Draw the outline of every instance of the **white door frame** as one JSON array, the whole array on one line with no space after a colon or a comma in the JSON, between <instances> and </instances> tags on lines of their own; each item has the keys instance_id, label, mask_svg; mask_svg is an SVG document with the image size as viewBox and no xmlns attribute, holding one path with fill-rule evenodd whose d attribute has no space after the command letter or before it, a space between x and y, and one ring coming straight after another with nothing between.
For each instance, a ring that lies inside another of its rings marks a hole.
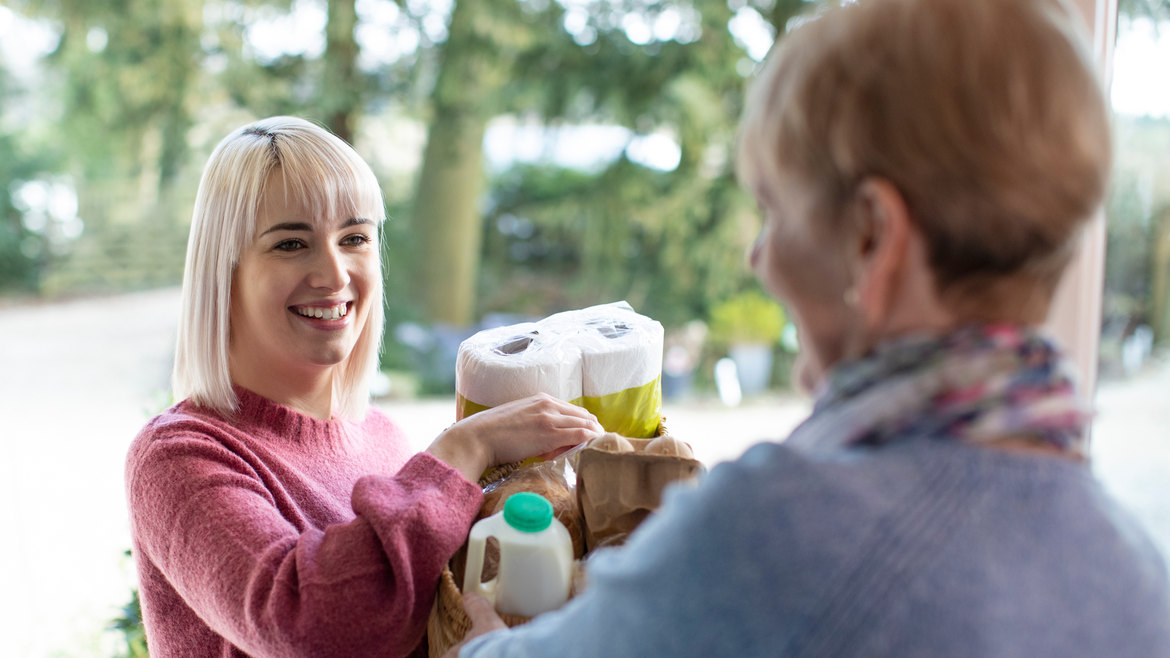
<instances>
[{"instance_id":1,"label":"white door frame","mask_svg":"<svg viewBox=\"0 0 1170 658\"><path fill-rule=\"evenodd\" d=\"M1093 217L1081 239L1079 247L1057 291L1046 327L1049 332L1064 346L1074 364L1083 395L1094 396L1096 388L1098 356L1101 325L1106 234L1103 207ZM1112 63L1117 21L1117 0L1074 0L1074 4L1082 11L1093 38L1093 48L1100 67L1102 81L1107 99L1112 75Z\"/></svg>"}]
</instances>

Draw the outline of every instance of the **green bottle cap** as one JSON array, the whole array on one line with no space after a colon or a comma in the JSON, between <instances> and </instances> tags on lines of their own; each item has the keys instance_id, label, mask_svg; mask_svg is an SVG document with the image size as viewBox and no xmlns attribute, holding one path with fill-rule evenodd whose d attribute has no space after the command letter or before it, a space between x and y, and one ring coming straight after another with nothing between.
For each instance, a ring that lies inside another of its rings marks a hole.
<instances>
[{"instance_id":1,"label":"green bottle cap","mask_svg":"<svg viewBox=\"0 0 1170 658\"><path fill-rule=\"evenodd\" d=\"M519 492L509 497L504 506L504 521L512 527L520 531L533 533L542 531L549 527L553 519L553 508L550 502L539 494L528 492Z\"/></svg>"}]
</instances>

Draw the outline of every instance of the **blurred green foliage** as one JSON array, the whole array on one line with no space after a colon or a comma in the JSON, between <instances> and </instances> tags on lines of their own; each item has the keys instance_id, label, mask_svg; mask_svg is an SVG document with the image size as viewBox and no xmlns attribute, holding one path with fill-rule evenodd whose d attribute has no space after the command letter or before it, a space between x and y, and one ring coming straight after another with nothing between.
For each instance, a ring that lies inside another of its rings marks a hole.
<instances>
[{"instance_id":1,"label":"blurred green foliage","mask_svg":"<svg viewBox=\"0 0 1170 658\"><path fill-rule=\"evenodd\" d=\"M817 9L812 0L493 0L434 3L417 0L11 0L2 5L34 22L56 39L32 72L0 73L0 293L66 295L177 284L181 275L186 229L202 164L219 137L253 117L291 112L319 122L353 142L383 180L390 219L383 232L390 320L470 326L493 311L533 315L623 298L671 328L711 314L718 303L754 286L743 258L760 220L734 176L735 133L745 87L762 53L744 35L781 36L795 16ZM1165 220L1156 201L1143 200L1149 177L1120 168L1110 203L1109 307L1157 314L1156 237ZM548 130L588 125L622 129L625 142L590 166L569 165L551 156L500 162L484 151L484 134L499 118ZM60 181L74 193L78 223L54 216L30 222L37 211L18 204L19 191L32 181ZM665 140L677 153L677 162L654 168L636 151L649 139ZM1121 0L1121 11L1131 16L1170 18L1165 0ZM1164 159L1157 140L1137 136L1125 146ZM1137 133L1165 131L1165 120L1126 127ZM406 360L391 339L386 358L394 366Z\"/></svg>"},{"instance_id":2,"label":"blurred green foliage","mask_svg":"<svg viewBox=\"0 0 1170 658\"><path fill-rule=\"evenodd\" d=\"M1166 0L1118 0L1118 10L1121 15L1131 17L1141 17L1150 18L1156 20L1163 20L1170 19L1170 1Z\"/></svg>"},{"instance_id":3,"label":"blurred green foliage","mask_svg":"<svg viewBox=\"0 0 1170 658\"><path fill-rule=\"evenodd\" d=\"M123 606L120 616L111 622L109 629L119 634L125 645L124 651L118 655L123 658L145 658L149 657L145 629L141 616L141 608L138 590L134 589L131 595L131 600Z\"/></svg>"},{"instance_id":4,"label":"blurred green foliage","mask_svg":"<svg viewBox=\"0 0 1170 658\"><path fill-rule=\"evenodd\" d=\"M783 311L777 303L759 290L748 290L736 294L716 305L713 309L710 324L710 336L712 340L724 345L747 344L760 344L773 346L780 340L786 321Z\"/></svg>"},{"instance_id":5,"label":"blurred green foliage","mask_svg":"<svg viewBox=\"0 0 1170 658\"><path fill-rule=\"evenodd\" d=\"M670 325L706 315L712 303L750 283L741 256L758 220L734 180L731 154L742 93L754 62L728 27L737 16L753 18L766 33L814 3L743 0L734 10L723 0L676 2L485 0L479 3L230 1L202 0L13 0L5 6L49 31L57 41L24 79L20 105L3 100L4 125L20 127L0 143L7 162L0 183L10 190L39 177L67 175L84 230L56 241L49 259L48 238L26 227L9 202L0 249L5 258L4 286L48 296L175 284L179 275L191 202L203 161L216 141L229 130L257 116L288 112L315 120L355 143L383 179L393 222L387 228L387 275L393 318L470 322L490 311L542 313L622 297ZM419 139L389 139L391 126L405 122L416 134L438 126L464 142L482 140L487 122L504 115L542 126L598 125L625 128L631 142L650 135L667 135L680 152L678 165L665 172L638 163L625 153L586 171L547 161L524 161L500 171L479 167L468 181L440 177L454 166L440 161L438 190L426 186L427 164L440 158L421 151ZM474 214L461 231L436 231L426 214L435 199L462 199ZM298 42L294 29L275 51L256 36L262 29L288 28L291 16L304 14L320 31L324 44ZM455 262L473 261L476 267L459 282L410 275L434 259L449 271ZM458 285L473 285L470 307L441 318L427 298L452 297ZM448 247L461 232L474 235L471 253L458 258L417 254L429 242ZM531 236L500 233L507 216L536 227ZM415 44L372 62L362 54L398 43ZM22 152L59 152L53 162L20 159ZM452 21L459 11L475 13L464 29Z\"/></svg>"},{"instance_id":6,"label":"blurred green foliage","mask_svg":"<svg viewBox=\"0 0 1170 658\"><path fill-rule=\"evenodd\" d=\"M1156 339L1164 341L1170 337L1170 169L1167 165L1167 156L1170 152L1170 120L1144 117L1117 117L1115 122L1116 158L1113 183L1107 201L1107 242L1104 308L1106 328L1116 327L1117 338L1124 338L1137 324L1147 324L1154 330ZM1112 338L1108 330L1102 340Z\"/></svg>"}]
</instances>

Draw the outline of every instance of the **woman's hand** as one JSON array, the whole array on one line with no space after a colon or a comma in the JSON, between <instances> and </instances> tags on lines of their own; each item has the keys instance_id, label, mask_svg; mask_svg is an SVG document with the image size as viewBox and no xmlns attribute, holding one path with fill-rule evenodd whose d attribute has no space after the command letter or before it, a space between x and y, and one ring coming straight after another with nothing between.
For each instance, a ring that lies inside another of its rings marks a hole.
<instances>
[{"instance_id":1,"label":"woman's hand","mask_svg":"<svg viewBox=\"0 0 1170 658\"><path fill-rule=\"evenodd\" d=\"M593 415L584 409L545 394L538 394L476 413L458 422L440 434L426 451L460 471L470 482L476 482L486 469L495 465L515 462L531 457L550 458L605 431Z\"/></svg>"},{"instance_id":2,"label":"woman's hand","mask_svg":"<svg viewBox=\"0 0 1170 658\"><path fill-rule=\"evenodd\" d=\"M472 622L472 626L459 644L451 648L444 654L443 658L458 658L459 651L468 641L492 631L506 629L506 625L496 612L489 601L483 597L475 594L466 594L463 598L463 606L468 616Z\"/></svg>"}]
</instances>

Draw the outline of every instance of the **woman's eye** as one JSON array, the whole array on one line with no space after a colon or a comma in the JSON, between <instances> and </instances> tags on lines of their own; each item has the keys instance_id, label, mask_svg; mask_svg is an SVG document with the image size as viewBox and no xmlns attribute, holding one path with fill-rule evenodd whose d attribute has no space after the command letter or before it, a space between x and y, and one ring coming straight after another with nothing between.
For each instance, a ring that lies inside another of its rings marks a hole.
<instances>
[{"instance_id":1,"label":"woman's eye","mask_svg":"<svg viewBox=\"0 0 1170 658\"><path fill-rule=\"evenodd\" d=\"M372 243L372 238L364 234L355 234L345 238L342 242L343 245L352 246L360 246Z\"/></svg>"},{"instance_id":2,"label":"woman's eye","mask_svg":"<svg viewBox=\"0 0 1170 658\"><path fill-rule=\"evenodd\" d=\"M288 240L285 240L278 243L274 246L274 249L280 251L295 251L305 247L304 243L299 240L292 239Z\"/></svg>"}]
</instances>

